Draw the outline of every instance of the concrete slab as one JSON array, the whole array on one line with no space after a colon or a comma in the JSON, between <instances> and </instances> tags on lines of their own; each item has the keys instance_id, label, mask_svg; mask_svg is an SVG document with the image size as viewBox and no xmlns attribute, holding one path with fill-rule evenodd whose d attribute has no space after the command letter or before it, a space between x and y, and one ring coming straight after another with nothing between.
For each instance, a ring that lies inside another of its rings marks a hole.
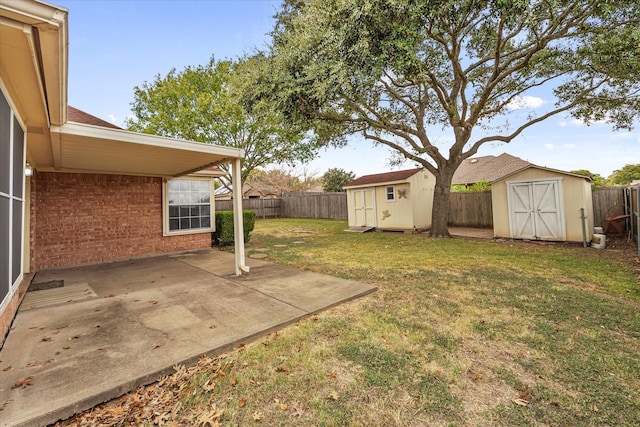
<instances>
[{"instance_id":1,"label":"concrete slab","mask_svg":"<svg viewBox=\"0 0 640 427\"><path fill-rule=\"evenodd\" d=\"M183 256L167 256L38 273L40 281L64 278L66 287L85 282L97 294L97 298L20 311L0 353L0 426L46 425L112 399L171 372L175 364L192 364L203 354L214 355L268 333L318 311L374 291L374 286L291 269L257 260L250 260L252 271L246 276L234 277L234 255L216 250L207 250Z\"/></svg>"}]
</instances>

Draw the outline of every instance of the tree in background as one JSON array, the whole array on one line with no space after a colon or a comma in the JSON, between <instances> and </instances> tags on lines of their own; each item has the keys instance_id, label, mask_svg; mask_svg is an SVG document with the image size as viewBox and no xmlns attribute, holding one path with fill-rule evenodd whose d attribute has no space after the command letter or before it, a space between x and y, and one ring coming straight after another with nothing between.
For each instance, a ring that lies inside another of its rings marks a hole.
<instances>
[{"instance_id":1,"label":"tree in background","mask_svg":"<svg viewBox=\"0 0 640 427\"><path fill-rule=\"evenodd\" d=\"M282 121L282 116L273 110L252 110L240 105L241 91L247 88L244 79L249 71L260 67L258 57L238 61L217 61L212 57L206 65L187 67L179 72L173 69L164 77L157 75L154 81L134 87L134 100L131 107L135 117L126 122L126 126L133 131L199 142L240 148L245 151L245 158L242 164L241 179L243 183L253 169L275 163L305 161L314 157L318 150L308 141L303 138L303 132L297 131ZM229 190L231 182L228 163L219 166L228 174L220 180Z\"/></svg>"},{"instance_id":2,"label":"tree in background","mask_svg":"<svg viewBox=\"0 0 640 427\"><path fill-rule=\"evenodd\" d=\"M605 186L607 184L607 180L599 174L590 172L591 171L584 169L579 170L574 170L569 172L578 175L587 176L591 178L592 182L591 181L592 191Z\"/></svg>"},{"instance_id":3,"label":"tree in background","mask_svg":"<svg viewBox=\"0 0 640 427\"><path fill-rule=\"evenodd\" d=\"M346 191L342 188L349 182L352 181L356 178L354 172L348 172L342 169L338 168L330 168L323 174L321 178L322 186L324 192L342 192Z\"/></svg>"},{"instance_id":4,"label":"tree in background","mask_svg":"<svg viewBox=\"0 0 640 427\"><path fill-rule=\"evenodd\" d=\"M640 180L640 164L628 164L630 165L625 165L622 169L616 170L609 176L609 180L611 184L618 185L626 185L630 184L633 180Z\"/></svg>"},{"instance_id":5,"label":"tree in background","mask_svg":"<svg viewBox=\"0 0 640 427\"><path fill-rule=\"evenodd\" d=\"M530 0L524 1L466 0L401 1L397 0L286 0L277 16L269 58L268 72L253 80L252 103L260 102L280 111L293 123L307 123L317 137L327 143L344 144L348 135L360 134L375 144L384 144L433 173L436 178L433 204L431 236L448 236L448 203L453 174L464 159L474 155L483 144L490 142L509 143L530 127L556 115L570 113L588 123L594 120L606 120L616 128L628 129L633 124L640 106L640 3L626 0ZM537 90L554 93L555 102L546 102L534 96Z\"/></svg>"},{"instance_id":6,"label":"tree in background","mask_svg":"<svg viewBox=\"0 0 640 427\"><path fill-rule=\"evenodd\" d=\"M289 169L282 167L275 167L267 170L255 169L248 177L248 182L256 183L275 192L278 197L282 197L285 192L304 192L312 190L314 186L318 185L319 180L305 169L300 173L293 169Z\"/></svg>"},{"instance_id":7,"label":"tree in background","mask_svg":"<svg viewBox=\"0 0 640 427\"><path fill-rule=\"evenodd\" d=\"M474 183L469 186L458 184L456 185L452 185L451 190L453 192L470 192L491 191L491 182L484 180Z\"/></svg>"}]
</instances>

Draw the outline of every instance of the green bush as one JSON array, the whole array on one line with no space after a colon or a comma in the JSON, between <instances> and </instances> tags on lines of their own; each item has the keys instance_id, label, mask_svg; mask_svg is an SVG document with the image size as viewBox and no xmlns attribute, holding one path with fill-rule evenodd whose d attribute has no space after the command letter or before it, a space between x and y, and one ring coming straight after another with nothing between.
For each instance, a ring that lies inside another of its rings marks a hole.
<instances>
[{"instance_id":1,"label":"green bush","mask_svg":"<svg viewBox=\"0 0 640 427\"><path fill-rule=\"evenodd\" d=\"M234 245L234 220L232 211L220 211L215 213L215 226L216 230L212 233L212 240L214 244L223 245ZM250 232L253 231L255 223L255 212L250 210L243 210L243 220L244 242L248 242L250 239Z\"/></svg>"}]
</instances>

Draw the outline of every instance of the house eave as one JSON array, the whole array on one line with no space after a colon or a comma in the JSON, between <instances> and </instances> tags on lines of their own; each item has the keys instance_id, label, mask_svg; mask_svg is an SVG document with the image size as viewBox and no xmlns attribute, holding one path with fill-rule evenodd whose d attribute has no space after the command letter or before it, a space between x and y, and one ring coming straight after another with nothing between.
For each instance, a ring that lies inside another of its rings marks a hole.
<instances>
[{"instance_id":1,"label":"house eave","mask_svg":"<svg viewBox=\"0 0 640 427\"><path fill-rule=\"evenodd\" d=\"M63 126L51 126L51 143L49 156L44 156L45 161L33 165L38 170L49 170L61 172L75 172L176 177L194 174L213 166L244 158L244 151L240 149L173 139L164 137L71 122L67 122Z\"/></svg>"}]
</instances>

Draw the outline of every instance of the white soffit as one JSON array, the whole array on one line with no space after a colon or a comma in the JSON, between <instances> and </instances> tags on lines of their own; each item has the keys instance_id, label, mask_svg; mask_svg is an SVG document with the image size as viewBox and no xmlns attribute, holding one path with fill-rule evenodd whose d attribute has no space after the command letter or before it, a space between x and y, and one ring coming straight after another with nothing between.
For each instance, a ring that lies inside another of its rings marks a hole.
<instances>
[{"instance_id":1,"label":"white soffit","mask_svg":"<svg viewBox=\"0 0 640 427\"><path fill-rule=\"evenodd\" d=\"M41 171L80 172L153 176L183 176L222 163L244 158L244 151L240 149L179 140L151 135L76 123L68 122L61 126L51 126L51 145L53 156L50 167L38 167Z\"/></svg>"}]
</instances>

